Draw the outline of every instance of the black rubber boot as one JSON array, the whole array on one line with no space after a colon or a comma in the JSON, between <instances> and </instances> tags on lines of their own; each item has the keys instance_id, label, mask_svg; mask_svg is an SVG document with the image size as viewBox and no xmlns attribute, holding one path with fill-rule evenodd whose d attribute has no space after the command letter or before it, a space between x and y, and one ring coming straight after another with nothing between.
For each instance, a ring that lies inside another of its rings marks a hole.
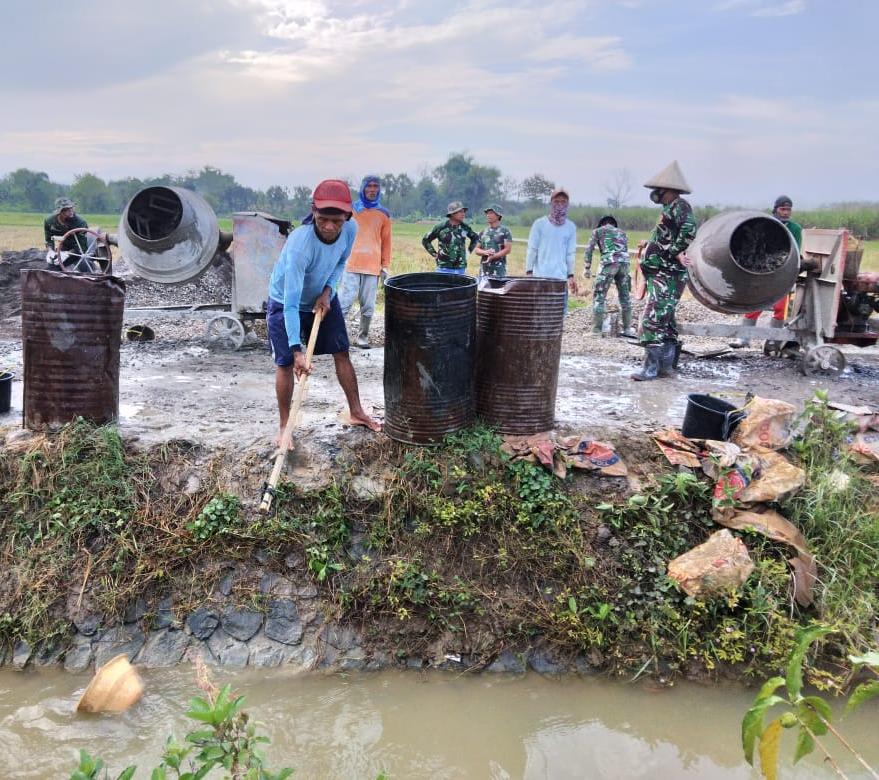
<instances>
[{"instance_id":1,"label":"black rubber boot","mask_svg":"<svg viewBox=\"0 0 879 780\"><path fill-rule=\"evenodd\" d=\"M661 346L661 355L658 376L663 377L672 376L676 368L677 356L679 353L679 342L664 342Z\"/></svg>"},{"instance_id":2,"label":"black rubber boot","mask_svg":"<svg viewBox=\"0 0 879 780\"><path fill-rule=\"evenodd\" d=\"M677 370L682 349L682 342L678 341L674 343L674 354L673 358L672 367L675 370Z\"/></svg>"},{"instance_id":3,"label":"black rubber boot","mask_svg":"<svg viewBox=\"0 0 879 780\"><path fill-rule=\"evenodd\" d=\"M664 346L663 344L658 344L645 347L645 359L644 364L640 372L631 375L631 378L636 381L647 381L657 379L659 375L659 370L661 365Z\"/></svg>"}]
</instances>

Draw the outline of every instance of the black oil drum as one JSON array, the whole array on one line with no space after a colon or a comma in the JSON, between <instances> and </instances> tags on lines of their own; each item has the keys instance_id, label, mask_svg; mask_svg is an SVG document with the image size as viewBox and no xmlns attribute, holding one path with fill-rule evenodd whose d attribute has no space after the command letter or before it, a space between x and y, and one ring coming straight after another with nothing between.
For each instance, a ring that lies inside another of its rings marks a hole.
<instances>
[{"instance_id":1,"label":"black oil drum","mask_svg":"<svg viewBox=\"0 0 879 780\"><path fill-rule=\"evenodd\" d=\"M104 275L96 276L44 270L23 270L21 274L23 359L24 363L23 410L25 427L34 429L62 424L80 416L97 424L104 424L118 418L120 350L125 284L120 278Z\"/></svg>"},{"instance_id":2,"label":"black oil drum","mask_svg":"<svg viewBox=\"0 0 879 780\"><path fill-rule=\"evenodd\" d=\"M477 298L477 349L475 383L476 415L503 434L526 435L548 430L554 427L556 399L562 335L566 303L566 281L536 277L502 278L487 277L480 282Z\"/></svg>"},{"instance_id":3,"label":"black oil drum","mask_svg":"<svg viewBox=\"0 0 879 780\"><path fill-rule=\"evenodd\" d=\"M473 387L473 365L475 344L476 280L469 276L435 273L412 273L391 277L385 283L385 353L384 360L385 432L392 438L406 443L425 444L437 443L446 435L471 424L474 418Z\"/></svg>"}]
</instances>

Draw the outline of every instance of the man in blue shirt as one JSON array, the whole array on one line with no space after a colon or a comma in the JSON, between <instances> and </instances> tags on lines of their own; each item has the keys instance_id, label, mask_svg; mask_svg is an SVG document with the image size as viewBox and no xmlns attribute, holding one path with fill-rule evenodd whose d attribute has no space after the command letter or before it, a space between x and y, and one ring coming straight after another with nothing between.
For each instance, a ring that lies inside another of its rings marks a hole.
<instances>
[{"instance_id":1,"label":"man in blue shirt","mask_svg":"<svg viewBox=\"0 0 879 780\"><path fill-rule=\"evenodd\" d=\"M567 216L569 201L569 193L563 188L558 188L552 192L550 199L550 210L549 214L536 220L532 225L529 235L525 267L526 275L567 280L568 289L573 296L578 292L574 274L576 243L576 226Z\"/></svg>"},{"instance_id":2,"label":"man in blue shirt","mask_svg":"<svg viewBox=\"0 0 879 780\"><path fill-rule=\"evenodd\" d=\"M312 221L297 228L288 238L271 275L267 316L268 332L276 368L275 386L280 418L279 442L288 420L295 378L312 371L306 364L302 344L307 343L317 311L324 313L313 354L333 354L337 378L347 398L351 421L377 431L382 427L369 417L362 408L356 375L350 359L348 337L336 290L352 248L357 231L357 223L351 220L353 207L347 182L334 179L322 181L313 192Z\"/></svg>"}]
</instances>

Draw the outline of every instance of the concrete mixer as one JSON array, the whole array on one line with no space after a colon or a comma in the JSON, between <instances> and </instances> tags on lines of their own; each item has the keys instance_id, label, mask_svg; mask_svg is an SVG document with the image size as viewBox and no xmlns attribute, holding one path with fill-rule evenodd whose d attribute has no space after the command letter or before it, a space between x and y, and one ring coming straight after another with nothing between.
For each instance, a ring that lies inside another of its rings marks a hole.
<instances>
[{"instance_id":1,"label":"concrete mixer","mask_svg":"<svg viewBox=\"0 0 879 780\"><path fill-rule=\"evenodd\" d=\"M232 257L233 267L231 304L219 304L231 312L213 317L207 324L208 340L237 350L243 342L247 331L255 319L264 319L268 280L292 226L292 222L260 212L239 212L234 214L232 233L220 231L217 218L209 204L195 192L177 187L151 186L141 190L127 203L120 220L118 234L111 239L120 247L123 257L137 275L150 281L171 285L194 281L228 250ZM217 304L184 308L218 308Z\"/></svg>"},{"instance_id":2,"label":"concrete mixer","mask_svg":"<svg viewBox=\"0 0 879 780\"><path fill-rule=\"evenodd\" d=\"M879 312L879 272L859 272L862 250L846 230L804 229L801 253L791 235L779 220L759 211L732 211L715 215L701 226L687 253L691 260L688 285L695 298L714 311L731 314L767 309L792 290L784 328L744 328L739 325L687 323L681 325L681 334L766 339L764 354L797 356L804 375L837 376L846 366L845 356L837 345L873 346L879 339L879 330L869 322L872 312Z\"/></svg>"}]
</instances>

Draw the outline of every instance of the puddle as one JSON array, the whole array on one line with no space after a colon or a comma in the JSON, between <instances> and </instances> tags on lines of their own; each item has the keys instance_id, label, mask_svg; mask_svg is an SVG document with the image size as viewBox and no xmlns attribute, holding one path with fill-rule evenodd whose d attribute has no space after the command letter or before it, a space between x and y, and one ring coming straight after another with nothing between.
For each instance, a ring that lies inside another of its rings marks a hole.
<instances>
[{"instance_id":1,"label":"puddle","mask_svg":"<svg viewBox=\"0 0 879 780\"><path fill-rule=\"evenodd\" d=\"M138 415L143 409L143 404L135 404L119 403L119 415L120 419L129 419Z\"/></svg>"}]
</instances>

